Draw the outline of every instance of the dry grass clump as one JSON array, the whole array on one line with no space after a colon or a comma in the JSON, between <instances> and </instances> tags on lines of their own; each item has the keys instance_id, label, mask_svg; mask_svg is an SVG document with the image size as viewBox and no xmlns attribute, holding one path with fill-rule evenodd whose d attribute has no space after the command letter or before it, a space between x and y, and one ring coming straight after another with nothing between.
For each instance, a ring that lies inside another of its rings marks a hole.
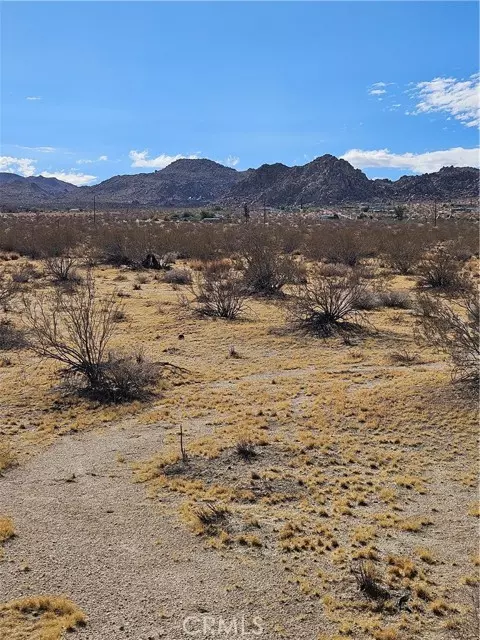
<instances>
[{"instance_id":1,"label":"dry grass clump","mask_svg":"<svg viewBox=\"0 0 480 640\"><path fill-rule=\"evenodd\" d=\"M13 452L10 445L6 442L0 442L0 477L2 474L2 472L14 466L17 462L16 456Z\"/></svg>"},{"instance_id":2,"label":"dry grass clump","mask_svg":"<svg viewBox=\"0 0 480 640\"><path fill-rule=\"evenodd\" d=\"M403 366L408 366L417 363L419 358L418 354L411 352L406 349L401 349L403 350L393 351L389 356L390 361L394 364L397 364Z\"/></svg>"},{"instance_id":3,"label":"dry grass clump","mask_svg":"<svg viewBox=\"0 0 480 640\"><path fill-rule=\"evenodd\" d=\"M1 547L2 544L15 536L15 531L14 524L12 519L8 517L4 517L0 516L0 560L3 555L3 550Z\"/></svg>"},{"instance_id":4,"label":"dry grass clump","mask_svg":"<svg viewBox=\"0 0 480 640\"><path fill-rule=\"evenodd\" d=\"M256 451L253 443L248 441L242 440L237 443L236 448L236 452L238 456L247 462L249 462L257 456L257 452Z\"/></svg>"},{"instance_id":5,"label":"dry grass clump","mask_svg":"<svg viewBox=\"0 0 480 640\"><path fill-rule=\"evenodd\" d=\"M210 502L187 504L184 509L185 518L189 521L194 532L198 535L209 535L214 536L222 532L227 528L230 509L225 505L219 503Z\"/></svg>"},{"instance_id":6,"label":"dry grass clump","mask_svg":"<svg viewBox=\"0 0 480 640\"><path fill-rule=\"evenodd\" d=\"M95 389L88 389L90 395L98 398L103 401L107 399L113 402L127 402L135 400L146 400L151 394L153 389L158 381L160 373L160 366L145 359L144 355L139 352L135 354L124 354L116 352L109 352L106 359L102 364L101 373L101 379Z\"/></svg>"},{"instance_id":7,"label":"dry grass clump","mask_svg":"<svg viewBox=\"0 0 480 640\"><path fill-rule=\"evenodd\" d=\"M0 637L10 640L59 640L64 637L64 632L71 632L78 628L86 625L86 617L82 610L69 600L61 596L43 595L45 596L33 596L11 601L0 606Z\"/></svg>"},{"instance_id":8,"label":"dry grass clump","mask_svg":"<svg viewBox=\"0 0 480 640\"><path fill-rule=\"evenodd\" d=\"M27 262L13 272L11 277L13 281L18 284L25 284L33 281L38 280L44 276L43 271L37 268L33 263Z\"/></svg>"},{"instance_id":9,"label":"dry grass clump","mask_svg":"<svg viewBox=\"0 0 480 640\"><path fill-rule=\"evenodd\" d=\"M479 327L480 311L478 291L468 291L458 302L462 313L455 311L452 305L425 294L419 295L417 299L417 314L416 337L423 343L448 353L452 361L455 379L477 386L479 379L480 347L480 338Z\"/></svg>"},{"instance_id":10,"label":"dry grass clump","mask_svg":"<svg viewBox=\"0 0 480 640\"><path fill-rule=\"evenodd\" d=\"M372 562L368 562L360 561L356 567L352 567L352 572L356 580L358 588L363 594L372 599L380 601L385 601L391 598L391 592L382 585Z\"/></svg>"}]
</instances>

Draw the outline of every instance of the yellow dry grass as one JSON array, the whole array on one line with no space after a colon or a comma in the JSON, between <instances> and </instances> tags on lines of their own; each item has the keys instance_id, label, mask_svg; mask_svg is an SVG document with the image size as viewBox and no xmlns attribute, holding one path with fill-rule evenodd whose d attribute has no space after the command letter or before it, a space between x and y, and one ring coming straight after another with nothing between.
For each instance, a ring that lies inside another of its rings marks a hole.
<instances>
[{"instance_id":1,"label":"yellow dry grass","mask_svg":"<svg viewBox=\"0 0 480 640\"><path fill-rule=\"evenodd\" d=\"M86 619L85 614L73 603L64 597L45 595L43 596L32 596L12 601L0 606L0 637L10 640L61 640L66 632L74 631L77 627L85 625Z\"/></svg>"}]
</instances>

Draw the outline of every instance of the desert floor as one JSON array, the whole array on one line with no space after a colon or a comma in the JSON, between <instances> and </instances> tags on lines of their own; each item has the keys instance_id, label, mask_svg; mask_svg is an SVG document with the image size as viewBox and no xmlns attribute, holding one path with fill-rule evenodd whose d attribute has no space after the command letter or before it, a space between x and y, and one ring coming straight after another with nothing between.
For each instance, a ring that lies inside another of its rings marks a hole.
<instances>
[{"instance_id":1,"label":"desert floor","mask_svg":"<svg viewBox=\"0 0 480 640\"><path fill-rule=\"evenodd\" d=\"M200 318L178 305L179 292L147 272L139 289L136 272L99 266L95 271L100 290L122 292L126 316L114 339L115 347L142 350L151 361L169 361L187 371L165 375L151 401L105 407L67 394L58 386L57 366L22 350L1 354L1 446L6 468L0 478L0 517L13 521L14 536L4 533L0 577L0 639L55 640L64 636L66 626L75 629L74 638L104 640L209 637L286 638L297 640L331 639L422 640L468 638L470 591L478 573L477 426L476 400L469 401L452 382L446 357L414 343L412 310L386 309L368 312L369 328L365 335L324 340L288 331L283 302L251 301L243 320L228 321ZM410 593L405 607L390 601L381 606L359 592L352 570L363 560L372 563L381 582L395 594ZM248 462L237 453L238 442L252 442L256 453ZM396 277L389 284L398 289L413 289L414 278ZM181 463L179 442L181 425L189 463ZM216 517L205 523L211 504L222 507Z\"/></svg>"}]
</instances>

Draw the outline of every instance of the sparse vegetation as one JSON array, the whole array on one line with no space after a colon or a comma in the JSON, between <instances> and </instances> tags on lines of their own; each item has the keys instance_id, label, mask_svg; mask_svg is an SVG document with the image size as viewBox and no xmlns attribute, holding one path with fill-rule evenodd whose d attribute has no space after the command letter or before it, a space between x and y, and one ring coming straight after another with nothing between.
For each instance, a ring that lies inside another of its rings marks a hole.
<instances>
[{"instance_id":1,"label":"sparse vegetation","mask_svg":"<svg viewBox=\"0 0 480 640\"><path fill-rule=\"evenodd\" d=\"M5 317L13 328L27 324L29 342L36 343L28 310L64 346L71 347L69 310L101 335L105 314L110 319L104 348L91 347L100 374L92 387L81 360L64 361L33 349L8 353L0 368L3 397L0 465L8 493L31 467L29 489L39 509L51 509L51 495L98 494L99 514L90 524L93 533L113 537L107 554L116 559L116 539L128 549L131 535L147 542L139 565L164 563L170 576L194 559L215 573L222 562L238 571L238 583L224 586L245 606L258 592L258 571L267 571L274 597L284 598L296 618L285 626L287 635L307 634L320 619L328 637L416 639L448 631L460 635L472 607L459 596L460 585L473 584L474 538L458 535L478 525L475 487L477 421L473 406L458 389L449 385L448 344L422 338L424 312L415 299L425 297L470 323L464 299L471 294L458 288L417 292L418 260L405 277L391 261L385 247L393 230L397 239L414 237L421 257L434 246L452 247L451 238L462 229L441 223L434 233L410 221L387 223L296 220L286 212L281 222L269 220L267 225L208 224L124 219L122 215L98 221L95 235L76 217L72 225L80 242L63 243L57 255L96 256L82 283L72 287L59 286L44 270L46 247L29 245L44 258L3 260L6 281L29 264ZM273 295L259 294L246 285L248 243L254 240L301 269ZM25 588L40 544L23 514L29 503L11 502L19 538L6 546L10 583ZM207 281L220 296L220 315L231 302L229 286L214 288L232 279L241 294L241 322L208 321L178 308L179 293L203 316ZM144 272L140 264L147 253L175 254L175 269ZM33 614L7 613L13 629L51 619L62 616L31 609ZM328 247L346 227L357 257L351 267L347 254ZM122 267L105 263L105 248L115 238L125 254ZM460 270L474 282L476 259L468 258ZM208 589L210 578L193 571L192 586ZM180 370L163 361L166 355L189 370L189 376L171 375ZM30 540L31 558L19 557L17 548ZM58 545L71 531L67 520L64 529L54 530ZM81 585L89 580L90 567L77 569ZM33 476L34 453L47 463ZM314 607L303 622L299 617L309 601ZM144 510L137 491L145 492L150 508ZM130 467L139 485L129 492ZM51 385L60 364L62 386ZM449 328L450 346L461 342ZM143 576L128 576L135 589ZM265 602L254 600L266 619ZM165 613L167 635L174 625ZM279 621L269 606L268 619ZM358 331L374 324L376 331ZM165 395L151 397L161 387ZM357 589L350 567L357 573Z\"/></svg>"},{"instance_id":2,"label":"sparse vegetation","mask_svg":"<svg viewBox=\"0 0 480 640\"><path fill-rule=\"evenodd\" d=\"M77 284L82 280L77 269L78 264L76 259L70 256L53 256L47 258L45 261L45 271L48 276L50 276L55 283L64 284L68 283L71 284Z\"/></svg>"},{"instance_id":3,"label":"sparse vegetation","mask_svg":"<svg viewBox=\"0 0 480 640\"><path fill-rule=\"evenodd\" d=\"M358 330L364 317L359 307L359 302L366 297L366 287L354 278L343 278L335 279L314 275L309 282L299 287L290 307L290 318L295 327L312 332L324 337L332 335L336 330Z\"/></svg>"},{"instance_id":4,"label":"sparse vegetation","mask_svg":"<svg viewBox=\"0 0 480 640\"><path fill-rule=\"evenodd\" d=\"M244 310L248 294L242 279L234 269L230 268L220 269L212 268L202 272L197 277L192 289L197 305L197 310L204 315L218 317L230 320L237 319Z\"/></svg>"},{"instance_id":5,"label":"sparse vegetation","mask_svg":"<svg viewBox=\"0 0 480 640\"><path fill-rule=\"evenodd\" d=\"M479 379L480 349L479 336L479 300L477 291L469 291L457 303L459 310L455 310L452 305L426 294L419 295L417 299L417 320L416 335L420 341L448 353L452 361L455 379L477 386Z\"/></svg>"},{"instance_id":6,"label":"sparse vegetation","mask_svg":"<svg viewBox=\"0 0 480 640\"><path fill-rule=\"evenodd\" d=\"M464 283L461 276L461 264L446 250L442 248L438 248L429 254L420 264L418 270L420 275L419 286L433 289L456 290L460 289Z\"/></svg>"}]
</instances>

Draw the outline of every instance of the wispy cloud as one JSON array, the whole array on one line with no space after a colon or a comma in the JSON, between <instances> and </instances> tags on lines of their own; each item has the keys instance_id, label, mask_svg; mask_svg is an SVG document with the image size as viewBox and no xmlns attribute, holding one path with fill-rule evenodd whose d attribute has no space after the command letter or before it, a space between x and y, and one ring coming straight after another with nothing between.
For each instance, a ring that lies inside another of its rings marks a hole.
<instances>
[{"instance_id":1,"label":"wispy cloud","mask_svg":"<svg viewBox=\"0 0 480 640\"><path fill-rule=\"evenodd\" d=\"M20 158L8 156L0 156L0 171L10 173L15 173L25 177L31 176L35 174L35 160L27 158Z\"/></svg>"},{"instance_id":2,"label":"wispy cloud","mask_svg":"<svg viewBox=\"0 0 480 640\"><path fill-rule=\"evenodd\" d=\"M77 172L73 170L67 171L54 171L56 172L43 171L38 175L48 178L56 178L63 181L70 183L77 186L84 186L89 184L96 180L97 177L93 175L90 175Z\"/></svg>"},{"instance_id":3,"label":"wispy cloud","mask_svg":"<svg viewBox=\"0 0 480 640\"><path fill-rule=\"evenodd\" d=\"M57 151L57 149L53 147L49 146L44 146L32 147L20 145L13 145L17 148L23 149L40 153L53 153Z\"/></svg>"},{"instance_id":4,"label":"wispy cloud","mask_svg":"<svg viewBox=\"0 0 480 640\"><path fill-rule=\"evenodd\" d=\"M360 169L372 167L393 168L409 170L415 173L425 173L437 171L444 166L480 166L480 151L477 147L469 149L458 147L445 150L441 150L422 153L408 153L400 154L392 153L388 149L370 150L351 149L341 156L355 167Z\"/></svg>"},{"instance_id":5,"label":"wispy cloud","mask_svg":"<svg viewBox=\"0 0 480 640\"><path fill-rule=\"evenodd\" d=\"M106 155L102 155L95 159L80 159L75 162L78 164L92 164L94 163L108 161L108 156Z\"/></svg>"},{"instance_id":6,"label":"wispy cloud","mask_svg":"<svg viewBox=\"0 0 480 640\"><path fill-rule=\"evenodd\" d=\"M479 82L480 74L472 74L466 81L450 77L437 77L432 80L418 83L409 92L416 98L417 103L414 110L407 113L407 115L417 115L423 113L441 112L450 116L459 121L467 127L477 127L480 123L480 113Z\"/></svg>"},{"instance_id":7,"label":"wispy cloud","mask_svg":"<svg viewBox=\"0 0 480 640\"><path fill-rule=\"evenodd\" d=\"M369 95L376 96L380 96L387 93L387 87L393 84L394 83L390 83L382 82L381 81L373 84L368 88L368 91Z\"/></svg>"},{"instance_id":8,"label":"wispy cloud","mask_svg":"<svg viewBox=\"0 0 480 640\"><path fill-rule=\"evenodd\" d=\"M149 168L162 169L164 168L173 162L180 159L197 159L201 156L198 154L186 155L178 154L173 156L165 154L162 154L150 159L148 150L141 151L131 150L128 155L132 161L132 167L139 168Z\"/></svg>"},{"instance_id":9,"label":"wispy cloud","mask_svg":"<svg viewBox=\"0 0 480 640\"><path fill-rule=\"evenodd\" d=\"M38 101L42 100L41 96L26 96L26 100L29 101Z\"/></svg>"},{"instance_id":10,"label":"wispy cloud","mask_svg":"<svg viewBox=\"0 0 480 640\"><path fill-rule=\"evenodd\" d=\"M232 167L232 168L237 166L238 165L240 161L239 157L231 155L230 155L223 161L222 165L223 164L226 166Z\"/></svg>"}]
</instances>

